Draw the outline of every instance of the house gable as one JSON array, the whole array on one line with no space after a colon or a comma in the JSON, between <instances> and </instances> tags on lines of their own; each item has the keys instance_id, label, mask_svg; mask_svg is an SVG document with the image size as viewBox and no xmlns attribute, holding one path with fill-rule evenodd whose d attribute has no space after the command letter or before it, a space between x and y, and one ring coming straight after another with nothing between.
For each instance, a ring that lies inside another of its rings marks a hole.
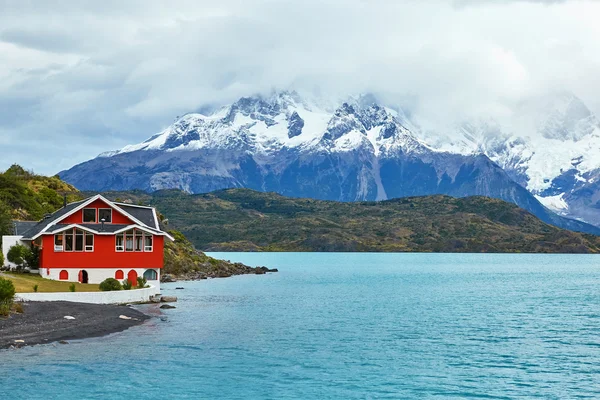
<instances>
[{"instance_id":1,"label":"house gable","mask_svg":"<svg viewBox=\"0 0 600 400\"><path fill-rule=\"evenodd\" d=\"M112 209L112 221L109 223L116 224L122 224L126 225L135 224L133 220L116 209L101 199L97 199L83 208L74 212L74 213L61 220L55 221L61 224L80 224L85 223L83 220L83 216L84 210L91 209L95 210L96 219L95 223L101 223L98 214L99 209Z\"/></svg>"}]
</instances>

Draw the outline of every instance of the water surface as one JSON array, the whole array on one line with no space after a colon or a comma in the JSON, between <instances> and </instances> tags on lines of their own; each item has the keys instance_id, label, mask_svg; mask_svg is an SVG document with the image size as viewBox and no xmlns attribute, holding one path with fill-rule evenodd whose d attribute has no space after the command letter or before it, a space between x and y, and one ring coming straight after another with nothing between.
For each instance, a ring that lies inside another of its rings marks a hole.
<instances>
[{"instance_id":1,"label":"water surface","mask_svg":"<svg viewBox=\"0 0 600 400\"><path fill-rule=\"evenodd\" d=\"M218 257L280 269L279 273L163 285L163 294L178 295L177 309L161 311L150 305L143 308L157 317L146 324L118 334L61 345L48 345L0 352L0 399L164 398L247 399L492 398L600 398L600 258L596 256L548 255L375 254L322 253L215 253Z\"/></svg>"}]
</instances>

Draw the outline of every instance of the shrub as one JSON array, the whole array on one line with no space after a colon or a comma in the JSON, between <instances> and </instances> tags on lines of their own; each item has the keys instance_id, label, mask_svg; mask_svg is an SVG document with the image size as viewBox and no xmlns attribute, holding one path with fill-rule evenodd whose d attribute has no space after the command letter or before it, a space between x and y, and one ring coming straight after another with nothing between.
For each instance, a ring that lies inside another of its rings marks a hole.
<instances>
[{"instance_id":1,"label":"shrub","mask_svg":"<svg viewBox=\"0 0 600 400\"><path fill-rule=\"evenodd\" d=\"M4 316L5 317L9 316L12 304L12 301L0 301L0 316Z\"/></svg>"},{"instance_id":2,"label":"shrub","mask_svg":"<svg viewBox=\"0 0 600 400\"><path fill-rule=\"evenodd\" d=\"M22 303L20 302L16 302L18 303L14 303L13 306L14 311L18 313L22 313L24 312Z\"/></svg>"},{"instance_id":3,"label":"shrub","mask_svg":"<svg viewBox=\"0 0 600 400\"><path fill-rule=\"evenodd\" d=\"M0 250L0 268L4 266L4 256L2 252Z\"/></svg>"},{"instance_id":4,"label":"shrub","mask_svg":"<svg viewBox=\"0 0 600 400\"><path fill-rule=\"evenodd\" d=\"M146 286L147 281L146 279L142 277L138 277L137 280L137 284L138 288L145 288Z\"/></svg>"},{"instance_id":5,"label":"shrub","mask_svg":"<svg viewBox=\"0 0 600 400\"><path fill-rule=\"evenodd\" d=\"M27 247L23 245L18 244L11 247L10 248L7 254L8 261L13 263L17 265L17 269L21 269L27 262L27 260L31 260L33 258L31 250Z\"/></svg>"},{"instance_id":6,"label":"shrub","mask_svg":"<svg viewBox=\"0 0 600 400\"><path fill-rule=\"evenodd\" d=\"M100 283L99 288L102 291L115 291L122 290L122 288L121 283L117 280L113 278L108 278L106 279Z\"/></svg>"},{"instance_id":7,"label":"shrub","mask_svg":"<svg viewBox=\"0 0 600 400\"><path fill-rule=\"evenodd\" d=\"M127 279L122 282L122 286L123 290L130 290L132 287L132 282L128 279Z\"/></svg>"},{"instance_id":8,"label":"shrub","mask_svg":"<svg viewBox=\"0 0 600 400\"><path fill-rule=\"evenodd\" d=\"M76 287L74 283L72 283L69 287L70 292L74 292L76 291Z\"/></svg>"},{"instance_id":9,"label":"shrub","mask_svg":"<svg viewBox=\"0 0 600 400\"><path fill-rule=\"evenodd\" d=\"M38 246L34 246L24 255L24 259L28 267L32 269L38 269L39 267L40 255L41 252L39 247Z\"/></svg>"},{"instance_id":10,"label":"shrub","mask_svg":"<svg viewBox=\"0 0 600 400\"><path fill-rule=\"evenodd\" d=\"M38 292L38 285L37 284L33 286L33 288L34 292Z\"/></svg>"},{"instance_id":11,"label":"shrub","mask_svg":"<svg viewBox=\"0 0 600 400\"><path fill-rule=\"evenodd\" d=\"M15 294L15 288L12 282L13 281L7 280L9 279L0 278L0 302L8 301L12 302L13 299Z\"/></svg>"}]
</instances>

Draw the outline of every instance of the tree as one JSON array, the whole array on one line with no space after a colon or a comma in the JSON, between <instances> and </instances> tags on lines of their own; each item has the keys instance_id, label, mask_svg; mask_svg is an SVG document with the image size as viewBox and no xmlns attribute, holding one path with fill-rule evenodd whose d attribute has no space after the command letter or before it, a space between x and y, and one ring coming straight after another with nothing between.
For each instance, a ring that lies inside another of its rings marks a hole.
<instances>
[{"instance_id":1,"label":"tree","mask_svg":"<svg viewBox=\"0 0 600 400\"><path fill-rule=\"evenodd\" d=\"M37 246L32 246L30 250L25 256L25 261L28 267L32 269L38 269L39 267L40 255L40 248Z\"/></svg>"},{"instance_id":2,"label":"tree","mask_svg":"<svg viewBox=\"0 0 600 400\"><path fill-rule=\"evenodd\" d=\"M7 235L11 234L12 228L12 218L10 210L8 206L0 199L0 237L3 235Z\"/></svg>"},{"instance_id":3,"label":"tree","mask_svg":"<svg viewBox=\"0 0 600 400\"><path fill-rule=\"evenodd\" d=\"M13 263L17 265L18 270L22 268L27 264L27 260L31 260L32 256L31 251L28 247L18 244L11 247L8 252L7 257L8 261Z\"/></svg>"}]
</instances>

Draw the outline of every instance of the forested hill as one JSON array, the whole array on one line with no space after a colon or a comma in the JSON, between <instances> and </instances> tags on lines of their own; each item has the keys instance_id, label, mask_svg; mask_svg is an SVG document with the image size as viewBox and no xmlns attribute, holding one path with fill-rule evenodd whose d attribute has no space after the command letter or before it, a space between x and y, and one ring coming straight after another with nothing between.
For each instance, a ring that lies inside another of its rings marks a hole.
<instances>
[{"instance_id":1,"label":"forested hill","mask_svg":"<svg viewBox=\"0 0 600 400\"><path fill-rule=\"evenodd\" d=\"M440 195L397 199L380 202L338 202L284 197L278 194L258 192L246 189L230 189L199 195L191 195L178 191L161 191L150 195L143 192L120 192L104 193L109 198L117 198L152 204L169 217L169 225L183 232L197 248L208 251L356 251L397 252L404 251L427 252L503 252L600 253L600 237L565 230L546 224L530 213L510 203L485 197L454 198Z\"/></svg>"},{"instance_id":2,"label":"forested hill","mask_svg":"<svg viewBox=\"0 0 600 400\"><path fill-rule=\"evenodd\" d=\"M62 207L66 195L68 202L80 200L88 196L72 186L65 183L57 177L48 177L34 174L17 165L14 165L0 175L0 236L12 233L12 220L41 220L45 214L52 213ZM222 277L246 273L266 273L262 270L249 267L239 263L235 264L209 257L195 249L193 245L180 233L174 230L168 231L176 238L175 242L166 241L163 274L168 274L182 278L192 278L218 276Z\"/></svg>"}]
</instances>

